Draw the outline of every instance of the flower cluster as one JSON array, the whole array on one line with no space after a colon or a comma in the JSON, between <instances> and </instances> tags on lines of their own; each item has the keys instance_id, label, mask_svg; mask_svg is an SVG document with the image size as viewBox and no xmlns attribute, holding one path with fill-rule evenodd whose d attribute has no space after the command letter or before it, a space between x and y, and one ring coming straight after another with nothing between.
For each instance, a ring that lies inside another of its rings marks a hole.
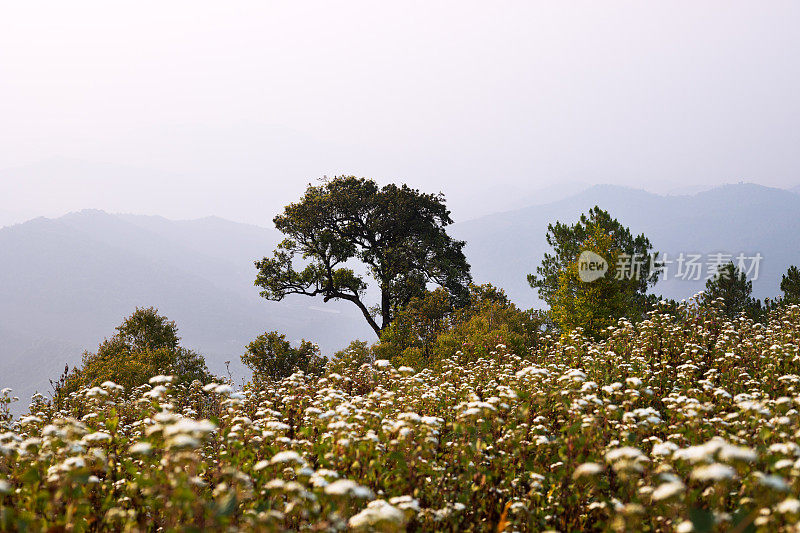
<instances>
[{"instance_id":1,"label":"flower cluster","mask_svg":"<svg viewBox=\"0 0 800 533\"><path fill-rule=\"evenodd\" d=\"M396 368L386 360L353 365L317 376L296 373L285 379L237 389L228 383L177 385L167 376L155 376L149 384L129 391L110 382L72 394L60 409L36 396L26 417L0 420L0 530L61 528L140 531L180 529L188 524L197 529L369 531L436 530L570 531L587 529L628 531L795 530L800 517L800 306L775 310L767 323L726 319L716 311L687 303L670 312L656 311L637 324L622 320L601 343L585 339L578 332L560 337L548 336L530 353L511 353L502 345L488 356L465 364L455 354L432 369Z\"/></svg>"}]
</instances>

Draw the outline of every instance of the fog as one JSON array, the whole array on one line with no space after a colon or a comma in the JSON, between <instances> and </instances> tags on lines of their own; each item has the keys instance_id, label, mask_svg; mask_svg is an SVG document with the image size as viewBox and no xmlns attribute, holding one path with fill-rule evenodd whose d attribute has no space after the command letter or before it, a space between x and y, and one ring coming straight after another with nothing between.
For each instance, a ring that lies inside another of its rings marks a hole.
<instances>
[{"instance_id":1,"label":"fog","mask_svg":"<svg viewBox=\"0 0 800 533\"><path fill-rule=\"evenodd\" d=\"M799 4L795 2L426 2L389 4L381 2L192 2L13 2L0 6L0 225L85 208L189 218L213 215L266 226L280 207L300 196L306 184L326 175L354 174L446 193L457 220L549 200L587 184L614 183L668 194L744 180L782 188L800 185L800 132Z\"/></svg>"}]
</instances>

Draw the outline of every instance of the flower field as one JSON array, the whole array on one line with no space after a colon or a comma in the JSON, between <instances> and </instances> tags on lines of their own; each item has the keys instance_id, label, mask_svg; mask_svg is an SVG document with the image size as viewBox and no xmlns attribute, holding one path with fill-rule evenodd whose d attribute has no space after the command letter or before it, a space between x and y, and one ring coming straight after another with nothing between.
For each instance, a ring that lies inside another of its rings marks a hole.
<instances>
[{"instance_id":1,"label":"flower field","mask_svg":"<svg viewBox=\"0 0 800 533\"><path fill-rule=\"evenodd\" d=\"M143 531L241 530L386 531L795 531L800 515L800 389L800 306L773 311L767 323L724 319L720 312L690 302L670 311L655 312L638 324L621 321L601 343L587 340L579 335L548 336L530 353L510 353L500 344L490 356L471 361L458 351L427 370L397 367L387 360L337 366L321 376L295 374L284 380L239 390L230 383L172 385L170 376L155 376L150 384L128 391L111 382L72 394L61 407L35 397L28 415L16 420L0 415L0 530Z\"/></svg>"}]
</instances>

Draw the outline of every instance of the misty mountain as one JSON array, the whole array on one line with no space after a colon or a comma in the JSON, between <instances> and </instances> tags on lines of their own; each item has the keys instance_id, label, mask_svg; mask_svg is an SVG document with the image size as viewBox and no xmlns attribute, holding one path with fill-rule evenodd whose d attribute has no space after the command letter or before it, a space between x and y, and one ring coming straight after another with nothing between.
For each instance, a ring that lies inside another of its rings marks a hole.
<instances>
[{"instance_id":1,"label":"misty mountain","mask_svg":"<svg viewBox=\"0 0 800 533\"><path fill-rule=\"evenodd\" d=\"M11 386L23 398L38 390L42 393L49 388L48 378L58 377L66 363L77 364L84 349L94 350L101 339L113 335L115 327L138 306L154 306L177 323L184 345L204 354L212 371L223 373L228 360L236 376L246 375L238 359L247 343L262 332L275 329L285 333L290 341L305 338L318 343L327 354L356 338L371 335L360 316L346 305L333 303L323 308L308 298L289 298L279 303L260 298L253 282L255 274L254 260L270 253L280 238L276 231L212 218L189 221L171 221L158 217L112 215L99 211L83 211L55 219L42 218L0 229L0 354L1 386Z\"/></svg>"},{"instance_id":2,"label":"misty mountain","mask_svg":"<svg viewBox=\"0 0 800 533\"><path fill-rule=\"evenodd\" d=\"M762 298L779 295L780 277L791 264L800 264L800 197L785 190L749 184L723 186L693 195L662 196L639 190L615 186L596 186L561 201L496 214L453 225L454 236L467 241L466 251L476 281L496 283L505 289L511 298L523 307L541 306L536 293L527 283L526 274L534 273L548 247L545 238L548 224L557 221L571 224L577 221L580 215L596 205L608 211L635 234L644 233L658 251L665 253L668 261L674 260L678 254L701 254L704 264L709 254L721 253L750 256L760 253L763 257L759 265L759 277L753 284L755 296ZM702 281L675 279L676 264L668 265L665 279L654 288L655 293L674 298L686 298L705 287L705 264Z\"/></svg>"}]
</instances>

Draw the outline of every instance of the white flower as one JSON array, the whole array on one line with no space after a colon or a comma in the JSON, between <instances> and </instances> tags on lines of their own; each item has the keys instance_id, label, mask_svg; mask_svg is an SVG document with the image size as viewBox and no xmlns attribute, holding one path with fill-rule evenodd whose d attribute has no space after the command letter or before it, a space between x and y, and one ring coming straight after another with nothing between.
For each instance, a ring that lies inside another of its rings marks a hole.
<instances>
[{"instance_id":1,"label":"white flower","mask_svg":"<svg viewBox=\"0 0 800 533\"><path fill-rule=\"evenodd\" d=\"M388 360L383 359L379 359L374 362L375 366L379 368L385 368L391 365L390 361Z\"/></svg>"},{"instance_id":2,"label":"white flower","mask_svg":"<svg viewBox=\"0 0 800 533\"><path fill-rule=\"evenodd\" d=\"M655 456L666 456L671 455L674 451L678 449L678 445L670 441L667 441L662 443L656 443L652 449L651 454Z\"/></svg>"},{"instance_id":3,"label":"white flower","mask_svg":"<svg viewBox=\"0 0 800 533\"><path fill-rule=\"evenodd\" d=\"M129 453L136 455L149 455L152 451L152 445L147 442L138 442L129 447Z\"/></svg>"},{"instance_id":4,"label":"white flower","mask_svg":"<svg viewBox=\"0 0 800 533\"><path fill-rule=\"evenodd\" d=\"M199 448L201 444L199 440L189 435L184 434L180 434L173 437L166 442L167 447L171 448L180 449L195 448Z\"/></svg>"},{"instance_id":5,"label":"white flower","mask_svg":"<svg viewBox=\"0 0 800 533\"><path fill-rule=\"evenodd\" d=\"M636 377L628 377L627 379L626 377L626 382L629 386L633 388L637 388L641 386L642 385L642 381L640 378Z\"/></svg>"},{"instance_id":6,"label":"white flower","mask_svg":"<svg viewBox=\"0 0 800 533\"><path fill-rule=\"evenodd\" d=\"M260 460L262 461L258 461L253 467L254 472L255 471L259 471L264 469L265 468L269 465L269 461L264 460Z\"/></svg>"},{"instance_id":7,"label":"white flower","mask_svg":"<svg viewBox=\"0 0 800 533\"><path fill-rule=\"evenodd\" d=\"M410 496L406 495L407 496L402 496L390 498L389 503L393 505L402 510L406 510L419 511L420 509L418 500L417 500Z\"/></svg>"},{"instance_id":8,"label":"white flower","mask_svg":"<svg viewBox=\"0 0 800 533\"><path fill-rule=\"evenodd\" d=\"M334 481L325 487L325 493L332 495L349 495L355 497L367 499L374 497L374 495L370 489L360 485L349 479L340 479L335 481Z\"/></svg>"},{"instance_id":9,"label":"white flower","mask_svg":"<svg viewBox=\"0 0 800 533\"><path fill-rule=\"evenodd\" d=\"M355 530L365 530L369 531L382 530L387 528L398 529L405 521L405 516L403 512L385 501L380 499L372 501L368 504L366 509L351 517L348 521L348 526Z\"/></svg>"},{"instance_id":10,"label":"white flower","mask_svg":"<svg viewBox=\"0 0 800 533\"><path fill-rule=\"evenodd\" d=\"M611 450L606 453L606 460L610 462L615 462L621 460L641 460L648 461L647 457L639 449L632 447L622 447Z\"/></svg>"},{"instance_id":11,"label":"white flower","mask_svg":"<svg viewBox=\"0 0 800 533\"><path fill-rule=\"evenodd\" d=\"M5 480L0 479L0 494L10 494L12 490L12 488L10 484Z\"/></svg>"},{"instance_id":12,"label":"white flower","mask_svg":"<svg viewBox=\"0 0 800 533\"><path fill-rule=\"evenodd\" d=\"M765 486L774 490L783 491L788 491L789 487L785 480L781 477L776 475L765 475L761 474L763 475L758 475L760 483Z\"/></svg>"},{"instance_id":13,"label":"white flower","mask_svg":"<svg viewBox=\"0 0 800 533\"><path fill-rule=\"evenodd\" d=\"M285 463L293 462L300 464L305 464L305 460L295 451L290 450L287 450L276 453L270 460L270 464Z\"/></svg>"},{"instance_id":14,"label":"white flower","mask_svg":"<svg viewBox=\"0 0 800 533\"><path fill-rule=\"evenodd\" d=\"M63 466L65 470L71 470L85 467L85 462L83 458L79 457L70 457L64 461Z\"/></svg>"},{"instance_id":15,"label":"white flower","mask_svg":"<svg viewBox=\"0 0 800 533\"><path fill-rule=\"evenodd\" d=\"M83 436L82 440L86 442L93 443L107 442L112 440L111 435L105 432L100 431Z\"/></svg>"},{"instance_id":16,"label":"white flower","mask_svg":"<svg viewBox=\"0 0 800 533\"><path fill-rule=\"evenodd\" d=\"M573 474L573 478L576 479L580 477L597 475L603 471L603 466L599 464L591 462L587 462L580 465L574 470Z\"/></svg>"},{"instance_id":17,"label":"white flower","mask_svg":"<svg viewBox=\"0 0 800 533\"><path fill-rule=\"evenodd\" d=\"M788 498L777 504L776 509L777 512L783 514L800 514L800 500L793 498Z\"/></svg>"},{"instance_id":18,"label":"white flower","mask_svg":"<svg viewBox=\"0 0 800 533\"><path fill-rule=\"evenodd\" d=\"M664 483L659 486L652 492L651 497L654 501L658 501L670 498L682 492L685 487L683 483L679 481L670 482Z\"/></svg>"},{"instance_id":19,"label":"white flower","mask_svg":"<svg viewBox=\"0 0 800 533\"><path fill-rule=\"evenodd\" d=\"M170 436L178 434L188 434L198 436L210 434L216 430L216 425L208 420L202 420L198 421L187 418L181 418L181 419L165 428L164 431L165 436Z\"/></svg>"},{"instance_id":20,"label":"white flower","mask_svg":"<svg viewBox=\"0 0 800 533\"><path fill-rule=\"evenodd\" d=\"M527 376L533 376L537 375L544 376L549 376L549 372L543 368L533 366L529 366L520 370L516 372L515 377L520 378Z\"/></svg>"},{"instance_id":21,"label":"white flower","mask_svg":"<svg viewBox=\"0 0 800 533\"><path fill-rule=\"evenodd\" d=\"M702 481L717 481L729 479L733 479L737 476L735 470L730 466L719 463L711 463L713 464L704 465L696 468L692 471L691 476L694 479Z\"/></svg>"},{"instance_id":22,"label":"white flower","mask_svg":"<svg viewBox=\"0 0 800 533\"><path fill-rule=\"evenodd\" d=\"M739 460L748 462L752 462L756 461L758 457L755 451L748 447L736 446L725 443L720 449L719 454L719 458L725 461Z\"/></svg>"},{"instance_id":23,"label":"white flower","mask_svg":"<svg viewBox=\"0 0 800 533\"><path fill-rule=\"evenodd\" d=\"M163 375L158 375L149 379L149 383L154 385L167 383L171 383L173 380L173 376Z\"/></svg>"}]
</instances>

